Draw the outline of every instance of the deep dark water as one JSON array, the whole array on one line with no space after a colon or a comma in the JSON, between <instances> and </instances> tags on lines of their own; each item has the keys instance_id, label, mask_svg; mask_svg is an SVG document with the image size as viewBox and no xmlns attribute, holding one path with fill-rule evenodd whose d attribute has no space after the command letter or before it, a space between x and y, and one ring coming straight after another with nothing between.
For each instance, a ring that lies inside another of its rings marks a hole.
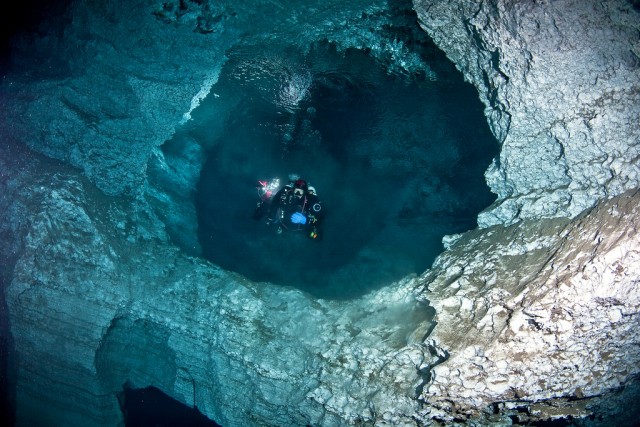
<instances>
[{"instance_id":1,"label":"deep dark water","mask_svg":"<svg viewBox=\"0 0 640 427\"><path fill-rule=\"evenodd\" d=\"M12 40L17 34L31 32L36 32L43 35L52 30L49 26L51 23L61 15L71 1L69 0L25 0L18 2L11 2L10 7L7 3L0 14L0 75L4 75L5 71L12 65L10 58L12 47Z\"/></svg>"},{"instance_id":2,"label":"deep dark water","mask_svg":"<svg viewBox=\"0 0 640 427\"><path fill-rule=\"evenodd\" d=\"M12 339L10 332L8 314L8 309L6 305L5 292L5 270L4 265L0 265L0 424L6 426L11 426L15 424L15 411L14 406L15 394L14 390L15 374L15 367L11 360L14 358Z\"/></svg>"},{"instance_id":3,"label":"deep dark water","mask_svg":"<svg viewBox=\"0 0 640 427\"><path fill-rule=\"evenodd\" d=\"M123 414L125 425L127 427L216 427L220 425L206 418L197 408L191 408L177 401L164 393L157 387L135 388L125 385L118 398Z\"/></svg>"},{"instance_id":4,"label":"deep dark water","mask_svg":"<svg viewBox=\"0 0 640 427\"><path fill-rule=\"evenodd\" d=\"M224 268L236 271L255 281L266 281L298 287L322 297L349 298L408 275L424 271L441 251L441 236L475 228L477 213L494 201L482 174L498 151L497 143L489 130L476 92L441 54L433 58L440 75L436 82L421 74L409 75L388 72L386 66L361 50L338 52L330 43L320 43L304 54L294 49L273 54L253 48L239 49L232 53L210 95L193 114L193 120L177 137L198 140L208 151L200 178L196 203L203 256ZM323 201L326 214L321 237L317 242L295 233L277 234L262 222L251 218L257 200L256 181L278 177L285 181L289 173L297 173L314 185Z\"/></svg>"}]
</instances>

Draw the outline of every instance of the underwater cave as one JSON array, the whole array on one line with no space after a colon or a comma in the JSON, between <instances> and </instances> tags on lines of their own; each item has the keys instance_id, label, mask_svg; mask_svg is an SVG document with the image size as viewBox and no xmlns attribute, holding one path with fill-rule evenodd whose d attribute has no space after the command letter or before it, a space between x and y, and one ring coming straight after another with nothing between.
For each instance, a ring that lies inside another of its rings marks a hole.
<instances>
[{"instance_id":1,"label":"underwater cave","mask_svg":"<svg viewBox=\"0 0 640 427\"><path fill-rule=\"evenodd\" d=\"M442 250L441 237L475 228L477 214L494 200L484 180L484 171L498 151L498 144L489 129L476 91L427 39L413 46L431 69L413 73L400 72L367 51L351 48L341 52L330 42L315 43L307 52L291 47L273 52L263 46L239 47L232 51L209 95L192 114L192 119L164 147L166 157L175 148L196 140L205 154L195 199L198 222L198 237L203 256L225 269L237 272L251 280L293 286L324 298L351 298L409 275L424 272ZM292 173L300 176L316 188L325 212L319 238L311 241L305 233L287 232L279 234L262 219L251 219L258 200L258 181L279 178L284 185Z\"/></svg>"},{"instance_id":2,"label":"underwater cave","mask_svg":"<svg viewBox=\"0 0 640 427\"><path fill-rule=\"evenodd\" d=\"M0 53L1 85L0 204L5 219L0 224L0 418L8 425L320 425L370 424L425 425L456 422L543 425L610 423L633 425L635 411L625 411L637 398L637 266L638 170L637 57L629 54L637 39L637 21L629 2L485 3L394 0L375 2L215 2L206 0L114 1L28 0L22 17L7 18ZM324 207L318 237L266 223L266 215L255 217L261 182L296 174L315 187ZM467 232L448 250L443 251L443 236ZM456 63L455 67L427 36L427 31ZM485 170L499 154L501 161L485 178Z\"/></svg>"}]
</instances>

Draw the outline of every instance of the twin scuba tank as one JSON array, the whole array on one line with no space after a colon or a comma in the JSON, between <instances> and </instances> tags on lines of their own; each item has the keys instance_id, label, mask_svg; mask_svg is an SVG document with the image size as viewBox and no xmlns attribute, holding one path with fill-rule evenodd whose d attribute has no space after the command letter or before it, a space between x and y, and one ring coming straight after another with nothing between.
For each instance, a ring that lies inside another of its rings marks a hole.
<instances>
[{"instance_id":1,"label":"twin scuba tank","mask_svg":"<svg viewBox=\"0 0 640 427\"><path fill-rule=\"evenodd\" d=\"M254 213L254 219L258 220L263 216L268 213L273 198L278 192L281 186L281 182L279 178L272 178L274 179L263 181L259 180L257 189L258 195L260 199ZM315 200L313 205L309 207L309 213L308 218L312 227L309 237L316 239L318 235L315 225L322 208L315 192L315 188L309 186L307 190L310 195L314 196ZM290 182L294 182L300 179L298 175L293 174L289 176ZM283 211L280 209L278 220L283 221Z\"/></svg>"}]
</instances>

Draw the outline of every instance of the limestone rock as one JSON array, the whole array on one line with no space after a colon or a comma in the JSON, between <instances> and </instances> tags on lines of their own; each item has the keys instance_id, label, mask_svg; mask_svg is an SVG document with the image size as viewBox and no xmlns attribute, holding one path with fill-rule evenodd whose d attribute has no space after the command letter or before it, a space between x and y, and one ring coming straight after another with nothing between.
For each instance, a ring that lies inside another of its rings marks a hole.
<instances>
[{"instance_id":1,"label":"limestone rock","mask_svg":"<svg viewBox=\"0 0 640 427\"><path fill-rule=\"evenodd\" d=\"M415 0L414 4L422 25L471 83L477 87L493 132L502 144L501 154L486 172L487 182L499 198L492 207L478 217L480 226L511 223L527 218L575 216L601 199L614 196L640 185L639 146L640 132L640 60L637 41L640 17L630 2L621 0L604 2L575 0L526 2L507 0L484 2L465 0L450 2Z\"/></svg>"},{"instance_id":2,"label":"limestone rock","mask_svg":"<svg viewBox=\"0 0 640 427\"><path fill-rule=\"evenodd\" d=\"M206 13L200 8L170 27L153 13L162 5L144 1L120 2L100 1L95 2L71 2L63 18L47 22L48 28L42 35L24 35L15 41L15 69L4 83L3 109L9 117L2 124L5 130L25 141L30 147L51 157L64 160L81 169L105 193L113 195L139 192L143 187L147 162L153 150L165 142L185 114L189 113L208 92L224 60L224 52L233 37L233 32L217 35L213 44L206 36L194 30L196 16ZM33 62L40 66L34 70Z\"/></svg>"},{"instance_id":3,"label":"limestone rock","mask_svg":"<svg viewBox=\"0 0 640 427\"><path fill-rule=\"evenodd\" d=\"M126 382L139 387L153 385L226 426L265 425L341 425L362 422L397 425L409 423L419 406L413 393L425 382L420 370L430 359L422 339L428 332L431 312L412 292L416 282L411 280L369 295L358 302L316 300L298 290L251 282L200 259L187 256L172 245L152 211L137 211L144 203L105 196L72 169L32 157L41 179L31 184L31 175L17 176L12 185L21 189L8 200L1 199L12 215L4 220L18 232L17 240L23 242L6 295L14 343L19 354L17 369L17 416L22 425L54 423L60 425L113 425L121 416L116 396Z\"/></svg>"},{"instance_id":4,"label":"limestone rock","mask_svg":"<svg viewBox=\"0 0 640 427\"><path fill-rule=\"evenodd\" d=\"M640 350L635 343L639 340L640 293L637 288L640 275L640 239L636 225L640 220L640 192L632 191L603 203L574 221L563 219L527 221L507 227L497 226L465 234L442 255L423 279L428 291L425 295L436 310L436 323L430 344L449 354L449 358L432 370L433 379L421 396L425 401L444 410L477 415L480 410L494 402L520 401L520 408L528 406L521 401L537 402L553 398L595 396L620 387L640 372Z\"/></svg>"}]
</instances>

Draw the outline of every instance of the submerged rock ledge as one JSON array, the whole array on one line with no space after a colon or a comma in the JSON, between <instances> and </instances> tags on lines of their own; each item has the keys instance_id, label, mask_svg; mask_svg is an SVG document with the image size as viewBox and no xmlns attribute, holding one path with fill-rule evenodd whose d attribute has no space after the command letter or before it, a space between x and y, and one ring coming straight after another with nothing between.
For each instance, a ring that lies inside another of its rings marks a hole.
<instances>
[{"instance_id":1,"label":"submerged rock ledge","mask_svg":"<svg viewBox=\"0 0 640 427\"><path fill-rule=\"evenodd\" d=\"M422 25L476 87L487 107L487 116L504 149L486 177L500 200L480 218L481 229L446 238L448 248L427 272L350 302L316 300L299 291L246 280L174 248L160 219L144 197L146 163L202 90L214 79L228 39L217 39L215 24L234 17L221 9L194 12L181 18L156 15L124 33L129 35L173 25L175 38L147 39L149 48L163 49L154 62L139 56L126 63L130 70L94 67L88 77L66 80L42 73L4 82L2 104L12 122L2 122L0 197L3 271L9 284L5 291L16 358L17 416L20 424L111 425L122 418L115 394L128 381L138 387L153 385L227 426L262 425L426 425L434 423L528 421L589 414L607 393L633 381L639 373L640 245L636 224L640 223L638 184L639 92L637 31L639 19L629 2L471 2L414 2ZM179 71L182 41L201 72L165 76L161 84L142 72L149 63L162 75L162 58L173 58ZM122 37L110 37L111 43L90 42L91 52L119 56L141 51ZM100 33L102 19L124 14L117 8L86 10L78 2L74 14L94 23L93 31ZM127 96L95 101L84 95L94 82L123 88ZM81 168L84 173L25 149L25 145ZM162 10L162 5L136 1L130 11ZM64 49L76 66L87 60ZM124 136L134 129L133 144ZM103 70L114 72L101 80ZM53 108L60 117L50 120ZM212 49L211 40L223 40Z\"/></svg>"},{"instance_id":2,"label":"submerged rock ledge","mask_svg":"<svg viewBox=\"0 0 640 427\"><path fill-rule=\"evenodd\" d=\"M408 419L419 409L413 394L423 381L416 368L427 364L423 339L430 325L425 305L412 295L412 280L353 302L318 301L293 289L248 281L197 258L187 257L172 245L147 213L119 198L108 198L87 187L91 184L71 171L47 170L47 164L32 162L29 175L11 185L19 188L14 200L16 218L28 218L23 244L7 294L14 338L19 357L17 396L19 424L112 425L121 417L116 395L126 381L137 387L153 385L181 401L195 406L222 425L333 425L381 418Z\"/></svg>"}]
</instances>

